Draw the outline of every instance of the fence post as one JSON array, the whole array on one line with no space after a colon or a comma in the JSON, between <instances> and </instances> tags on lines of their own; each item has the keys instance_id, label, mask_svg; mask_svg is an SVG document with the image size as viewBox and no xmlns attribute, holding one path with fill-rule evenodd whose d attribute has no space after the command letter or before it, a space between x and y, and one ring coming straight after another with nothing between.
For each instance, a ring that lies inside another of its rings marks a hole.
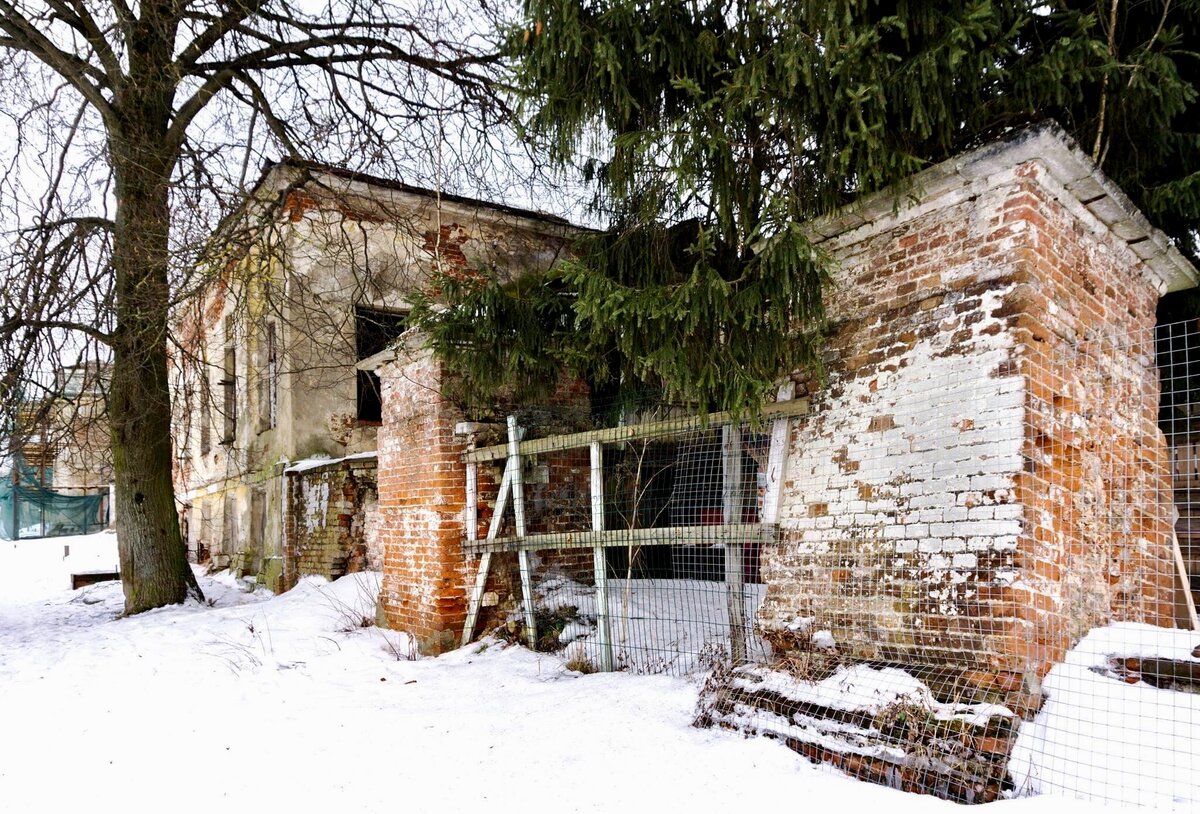
<instances>
[{"instance_id":1,"label":"fence post","mask_svg":"<svg viewBox=\"0 0 1200 814\"><path fill-rule=\"evenodd\" d=\"M522 463L519 449L520 431L517 426L515 416L509 415L507 420L509 463L512 469L512 489L516 536L522 539L526 534L523 489ZM536 650L537 639L532 581L529 552L521 548L518 554L521 584L522 584L526 639L530 650Z\"/></svg>"},{"instance_id":2,"label":"fence post","mask_svg":"<svg viewBox=\"0 0 1200 814\"><path fill-rule=\"evenodd\" d=\"M15 452L12 457L12 512L11 538L14 542L20 539L18 523L19 519L19 511L18 507L19 499L19 489L20 481L18 461Z\"/></svg>"},{"instance_id":3,"label":"fence post","mask_svg":"<svg viewBox=\"0 0 1200 814\"><path fill-rule=\"evenodd\" d=\"M777 524L790 437L790 418L777 418L772 424L766 474L767 482L763 498L763 506L760 522L768 524ZM793 400L796 383L789 381L780 386L777 395L777 403Z\"/></svg>"},{"instance_id":4,"label":"fence post","mask_svg":"<svg viewBox=\"0 0 1200 814\"><path fill-rule=\"evenodd\" d=\"M594 568L594 578L596 589L597 611L597 629L599 648L600 667L602 671L612 671L613 665L608 597L606 551L604 545L593 548ZM590 444L591 466L591 515L593 531L602 532L604 528L603 454L601 442L595 441Z\"/></svg>"},{"instance_id":5,"label":"fence post","mask_svg":"<svg viewBox=\"0 0 1200 814\"><path fill-rule=\"evenodd\" d=\"M727 536L725 547L725 576L731 644L731 658L734 665L742 664L747 660L743 576L742 541ZM722 428L723 520L726 526L741 522L742 490L741 431L739 427L727 425Z\"/></svg>"},{"instance_id":6,"label":"fence post","mask_svg":"<svg viewBox=\"0 0 1200 814\"><path fill-rule=\"evenodd\" d=\"M468 542L475 542L477 537L478 507L477 480L477 465L474 461L466 464L466 482L465 486L466 492L465 518L465 535Z\"/></svg>"}]
</instances>

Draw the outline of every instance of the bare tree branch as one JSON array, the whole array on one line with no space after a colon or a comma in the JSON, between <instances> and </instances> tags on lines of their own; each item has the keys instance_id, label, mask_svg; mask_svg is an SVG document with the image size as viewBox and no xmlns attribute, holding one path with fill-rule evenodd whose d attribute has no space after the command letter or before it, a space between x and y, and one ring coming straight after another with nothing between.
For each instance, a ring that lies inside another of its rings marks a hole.
<instances>
[{"instance_id":1,"label":"bare tree branch","mask_svg":"<svg viewBox=\"0 0 1200 814\"><path fill-rule=\"evenodd\" d=\"M118 121L108 99L103 95L102 88L112 88L111 79L106 74L76 55L61 50L11 3L0 1L0 28L8 37L0 38L0 47L12 48L29 52L58 73L92 104L111 126L118 126Z\"/></svg>"}]
</instances>

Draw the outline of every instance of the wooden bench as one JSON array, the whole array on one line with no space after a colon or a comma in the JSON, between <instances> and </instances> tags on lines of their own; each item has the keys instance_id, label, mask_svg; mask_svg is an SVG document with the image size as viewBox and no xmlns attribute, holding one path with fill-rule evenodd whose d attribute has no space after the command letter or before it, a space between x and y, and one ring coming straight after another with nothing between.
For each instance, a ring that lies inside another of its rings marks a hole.
<instances>
[{"instance_id":1,"label":"wooden bench","mask_svg":"<svg viewBox=\"0 0 1200 814\"><path fill-rule=\"evenodd\" d=\"M99 583L109 581L120 580L120 572L107 570L100 570L98 571L90 571L71 574L71 586L73 590Z\"/></svg>"}]
</instances>

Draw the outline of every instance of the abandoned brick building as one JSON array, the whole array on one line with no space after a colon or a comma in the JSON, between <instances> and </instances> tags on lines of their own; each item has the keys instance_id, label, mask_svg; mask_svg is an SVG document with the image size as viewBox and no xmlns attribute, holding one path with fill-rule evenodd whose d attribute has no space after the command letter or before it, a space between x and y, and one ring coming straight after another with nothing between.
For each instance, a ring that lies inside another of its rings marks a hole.
<instances>
[{"instance_id":1,"label":"abandoned brick building","mask_svg":"<svg viewBox=\"0 0 1200 814\"><path fill-rule=\"evenodd\" d=\"M603 505L614 489L603 461L624 439L654 435L650 429L589 427L584 392L563 387L555 420L527 432L471 423L444 397L445 369L415 335L362 363L382 380L382 423L378 432L378 526L383 552L381 617L436 650L469 638L478 616L523 603L527 624L535 621L534 601L552 604L568 582L582 583L571 608L592 608L589 658L610 667L619 614L602 585L619 575L602 558L634 546L722 550L722 562L708 575L674 566L657 576L714 581L729 599L723 646L747 661L747 647L796 667L811 652L835 651L839 660L920 669L941 701L1002 704L1006 714L1026 714L1039 704L1039 680L1086 630L1118 619L1171 627L1192 615L1182 570L1188 557L1176 541L1170 445L1161 427L1155 332L1159 298L1197 285L1197 271L1057 127L1043 125L933 167L915 177L911 196L876 195L809 227L810 235L838 261L827 304L832 330L823 385L785 381L765 431L702 430L714 441L712 505L681 521L664 512L651 528L608 532ZM740 699L716 710L754 704L756 676L744 674ZM497 521L507 504L520 504L532 516ZM792 727L786 736L817 755L817 748ZM730 508L732 488L749 497ZM524 424L535 411L511 410Z\"/></svg>"},{"instance_id":2,"label":"abandoned brick building","mask_svg":"<svg viewBox=\"0 0 1200 814\"><path fill-rule=\"evenodd\" d=\"M1197 285L1197 271L1057 127L1046 124L929 168L902 195L882 192L806 228L838 266L825 296L830 330L821 382L794 374L755 425L676 412L599 422L586 384L564 379L547 403L498 405L491 419L471 421L446 394L447 369L405 323L406 297L435 265L489 266L511 276L558 261L574 229L560 219L310 165L281 164L268 170L235 223L243 235L206 290L178 314L188 358L177 358L179 454L177 477L192 553L284 589L309 572L331 577L360 568L382 569L379 621L410 633L426 653L452 648L486 627L564 652L586 668L673 671L718 667L705 720L774 734L802 752L876 778L895 776L894 765L845 734L855 721L806 709L802 726L787 687L846 663L910 671L959 741L983 757L918 787L961 799L989 799L997 794L1017 720L1039 708L1042 677L1087 630L1116 620L1185 627L1196 619L1187 580L1197 561L1189 490L1200 485L1189 385L1200 345L1196 322L1158 324L1160 300Z\"/></svg>"},{"instance_id":3,"label":"abandoned brick building","mask_svg":"<svg viewBox=\"0 0 1200 814\"><path fill-rule=\"evenodd\" d=\"M355 362L383 348L402 331L409 306L405 298L438 263L486 264L502 273L552 264L570 231L562 219L305 162L285 161L266 168L243 208L226 219L221 244L228 254L214 260L210 281L175 313L181 339L174 363L177 489L191 558L256 576L274 590L286 589L307 573L333 578L377 563L371 530L376 487L375 447L381 417L378 384L373 374L355 369Z\"/></svg>"}]
</instances>

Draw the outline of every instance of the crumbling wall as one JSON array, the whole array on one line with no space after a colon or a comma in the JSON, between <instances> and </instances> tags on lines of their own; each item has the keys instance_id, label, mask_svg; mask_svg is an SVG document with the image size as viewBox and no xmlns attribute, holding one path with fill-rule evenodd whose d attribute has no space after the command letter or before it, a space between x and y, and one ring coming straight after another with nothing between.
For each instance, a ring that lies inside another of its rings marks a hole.
<instances>
[{"instance_id":1,"label":"crumbling wall","mask_svg":"<svg viewBox=\"0 0 1200 814\"><path fill-rule=\"evenodd\" d=\"M1027 385L1024 467L1017 480L1017 499L1026 511L1018 565L1023 579L1012 587L1012 599L1033 621L1036 635L1015 643L1042 672L1088 629L1116 620L1172 625L1175 573L1171 546L1172 494L1168 446L1157 424L1159 388L1153 333L1159 293L1132 249L1085 212L1073 211L1062 201L1071 201L1038 164L1022 167L1002 214L1005 221L1025 231L1024 282L1012 308L1011 329L1021 347L1020 366Z\"/></svg>"},{"instance_id":2,"label":"crumbling wall","mask_svg":"<svg viewBox=\"0 0 1200 814\"><path fill-rule=\"evenodd\" d=\"M470 433L455 434L460 424L466 426L464 412L444 396L446 370L430 351L419 348L419 337L411 338L396 360L381 367L384 421L379 435L379 524L384 560L381 606L384 624L413 633L427 652L455 647L466 616L467 596L478 568L479 556L465 554L466 467L461 457L471 443L481 446L504 441L503 417L509 408L498 404L494 420L470 423ZM589 470L586 455L558 453L527 460L525 472L526 533L531 534L585 527ZM550 402L551 410L536 414L527 410L518 418L532 436L579 430L587 419L586 388L568 382ZM515 554L494 555L486 588L480 626L484 627L521 598ZM564 573L577 580L591 580L591 551L539 551L536 556L538 574ZM504 460L478 466L478 539L485 537L494 511ZM510 508L497 536L515 535Z\"/></svg>"},{"instance_id":3,"label":"crumbling wall","mask_svg":"<svg viewBox=\"0 0 1200 814\"><path fill-rule=\"evenodd\" d=\"M780 542L764 553L763 575L769 587L757 623L779 650L802 648L814 630L829 630L843 657L940 669L952 665L958 696L1001 697L1018 707L1034 702L1037 680L1086 629L1117 618L1171 625L1170 492L1166 442L1156 426L1158 392L1152 334L1159 289L1131 247L1066 191L1037 159L979 174L971 184L858 228L834 230L826 244L841 266L827 304L833 323L825 383L810 386L814 412L795 421L782 505Z\"/></svg>"},{"instance_id":4,"label":"crumbling wall","mask_svg":"<svg viewBox=\"0 0 1200 814\"><path fill-rule=\"evenodd\" d=\"M253 486L279 476L278 462L322 456L338 457L376 450L377 421L359 416L356 307L401 314L407 310L406 293L426 284L434 267L487 268L504 276L549 266L560 256L573 230L561 219L416 188L337 169L285 162L272 169L256 189L283 194L283 208L274 226L206 290L179 310L177 328L187 353L175 360L176 488L185 505L216 500L218 518L226 513L222 493L234 496L231 514L241 519L243 530L251 524ZM287 532L282 488L267 489L265 541L243 533L239 539L194 538L193 551L218 551L219 562L256 561L275 569L261 577L274 585ZM225 422L225 393L231 401L233 421ZM329 556L311 567L327 571Z\"/></svg>"},{"instance_id":5,"label":"crumbling wall","mask_svg":"<svg viewBox=\"0 0 1200 814\"><path fill-rule=\"evenodd\" d=\"M467 559L463 550L463 512L465 508L465 470L461 457L467 446L464 437L455 435L455 426L464 419L461 411L440 396L444 367L428 350L418 350L380 368L384 422L378 434L380 536L384 555L384 573L380 597L381 621L389 627L413 633L426 651L450 648L466 617Z\"/></svg>"},{"instance_id":6,"label":"crumbling wall","mask_svg":"<svg viewBox=\"0 0 1200 814\"><path fill-rule=\"evenodd\" d=\"M377 466L374 457L358 456L288 471L287 518L284 552L284 583L289 589L304 575L318 575L333 579L362 570L377 570L383 567L378 545L369 532L374 529L373 518L377 505Z\"/></svg>"},{"instance_id":7,"label":"crumbling wall","mask_svg":"<svg viewBox=\"0 0 1200 814\"><path fill-rule=\"evenodd\" d=\"M763 577L769 588L757 621L780 649L792 647L813 629L831 630L840 652L859 658L900 663L934 663L1004 669L1009 638L1025 625L996 593L1014 579L1022 512L1014 491L1021 468L1025 385L1016 362L1017 348L1006 322L1020 278L1019 240L1014 230L993 222L1009 191L1002 186L984 195L931 211L891 229L858 231L833 249L841 267L827 305L837 330L830 339L827 384L813 390L813 414L795 422L780 513L781 541L764 552Z\"/></svg>"}]
</instances>

